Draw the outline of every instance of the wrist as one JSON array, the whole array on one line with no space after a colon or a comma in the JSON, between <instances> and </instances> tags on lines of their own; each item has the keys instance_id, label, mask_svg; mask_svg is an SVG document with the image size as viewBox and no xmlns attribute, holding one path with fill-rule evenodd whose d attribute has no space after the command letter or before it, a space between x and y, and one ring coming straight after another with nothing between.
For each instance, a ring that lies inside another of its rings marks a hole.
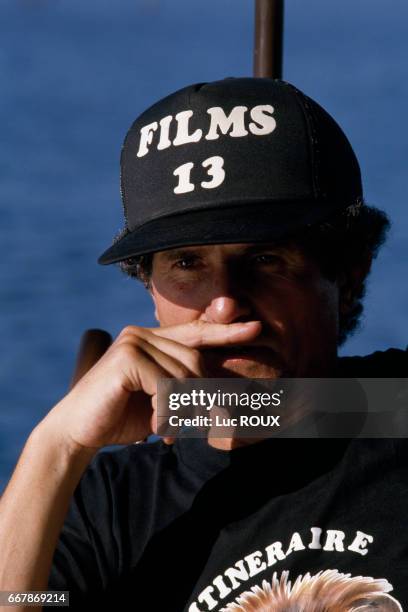
<instances>
[{"instance_id":1,"label":"wrist","mask_svg":"<svg viewBox=\"0 0 408 612\"><path fill-rule=\"evenodd\" d=\"M50 454L54 454L63 463L73 464L86 467L93 457L98 452L99 448L91 448L85 447L75 441L66 430L57 424L49 413L34 429L31 433L29 439L31 446L40 449L47 450Z\"/></svg>"}]
</instances>

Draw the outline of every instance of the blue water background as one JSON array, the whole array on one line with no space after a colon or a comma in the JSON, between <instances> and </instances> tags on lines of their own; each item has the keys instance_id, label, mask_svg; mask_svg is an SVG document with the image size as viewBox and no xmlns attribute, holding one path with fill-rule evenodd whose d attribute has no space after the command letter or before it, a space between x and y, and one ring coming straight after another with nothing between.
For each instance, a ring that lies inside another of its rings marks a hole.
<instances>
[{"instance_id":1,"label":"blue water background","mask_svg":"<svg viewBox=\"0 0 408 612\"><path fill-rule=\"evenodd\" d=\"M122 225L119 191L119 152L125 132L135 116L153 101L186 84L231 76L252 75L253 0L85 0L2 0L0 8L0 248L0 339L0 490L7 480L29 432L67 390L81 333L88 327L101 327L116 335L126 324L154 325L151 305L143 287L122 275L115 267L98 267L96 259ZM361 163L367 200L387 210L395 225L375 267L369 284L363 330L342 349L344 354L363 354L393 346L407 346L406 238L407 234L407 111L408 5L405 0L343 0L339 2L290 0L286 10L284 76L323 104L336 117L349 136Z\"/></svg>"}]
</instances>

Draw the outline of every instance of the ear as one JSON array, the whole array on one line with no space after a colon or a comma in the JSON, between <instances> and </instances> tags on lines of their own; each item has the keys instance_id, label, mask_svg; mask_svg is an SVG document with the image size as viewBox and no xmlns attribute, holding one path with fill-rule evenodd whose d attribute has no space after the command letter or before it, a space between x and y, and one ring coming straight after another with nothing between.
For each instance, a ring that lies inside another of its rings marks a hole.
<instances>
[{"instance_id":1,"label":"ear","mask_svg":"<svg viewBox=\"0 0 408 612\"><path fill-rule=\"evenodd\" d=\"M353 308L357 300L361 298L365 280L370 271L372 262L372 254L368 251L361 260L352 265L350 265L346 271L341 272L337 280L339 289L339 312L344 315Z\"/></svg>"}]
</instances>

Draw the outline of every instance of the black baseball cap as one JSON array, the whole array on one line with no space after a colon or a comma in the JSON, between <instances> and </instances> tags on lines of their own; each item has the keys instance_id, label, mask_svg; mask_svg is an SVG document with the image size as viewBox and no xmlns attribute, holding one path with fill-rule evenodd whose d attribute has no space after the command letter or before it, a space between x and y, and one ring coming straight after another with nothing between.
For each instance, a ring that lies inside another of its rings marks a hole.
<instances>
[{"instance_id":1,"label":"black baseball cap","mask_svg":"<svg viewBox=\"0 0 408 612\"><path fill-rule=\"evenodd\" d=\"M121 191L126 222L126 233L100 256L98 263L108 264L145 254L182 246L253 242L267 242L279 239L304 227L326 219L333 213L363 201L360 167L350 143L337 123L322 107L291 84L278 79L258 78L228 78L220 81L195 84L179 90L156 103L136 119L126 136L121 153Z\"/></svg>"}]
</instances>

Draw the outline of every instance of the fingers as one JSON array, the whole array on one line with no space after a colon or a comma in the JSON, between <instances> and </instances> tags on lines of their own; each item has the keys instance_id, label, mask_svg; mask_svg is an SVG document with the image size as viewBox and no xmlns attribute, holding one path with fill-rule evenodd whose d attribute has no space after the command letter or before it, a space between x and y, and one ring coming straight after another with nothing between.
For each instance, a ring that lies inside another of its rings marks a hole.
<instances>
[{"instance_id":1,"label":"fingers","mask_svg":"<svg viewBox=\"0 0 408 612\"><path fill-rule=\"evenodd\" d=\"M157 392L157 382L159 378L166 378L174 376L167 368L172 368L175 373L176 369L169 362L164 355L160 355L159 360L152 359L150 354L140 348L140 342L137 346L127 342L117 347L108 371L103 373L106 379L112 371L111 379L114 379L114 372L119 372L118 378L120 387L128 393L134 393L141 390L151 396ZM115 384L112 392L113 396L118 395L117 384Z\"/></svg>"},{"instance_id":2,"label":"fingers","mask_svg":"<svg viewBox=\"0 0 408 612\"><path fill-rule=\"evenodd\" d=\"M154 335L181 343L189 347L195 348L213 346L222 346L242 343L256 338L261 331L262 325L260 321L252 321L244 323L220 324L201 321L194 321L190 323L160 328L149 328L149 331Z\"/></svg>"},{"instance_id":3,"label":"fingers","mask_svg":"<svg viewBox=\"0 0 408 612\"><path fill-rule=\"evenodd\" d=\"M129 342L134 344L138 349L151 356L153 360L156 360L175 377L180 378L193 376L202 377L206 376L205 368L202 355L198 350L186 346L176 341L153 334L148 329L128 326L126 333L126 337Z\"/></svg>"},{"instance_id":4,"label":"fingers","mask_svg":"<svg viewBox=\"0 0 408 612\"><path fill-rule=\"evenodd\" d=\"M146 350L152 351L151 354L154 355L154 350L158 351L163 354L171 357L173 361L181 365L180 372L173 375L177 378L194 376L203 377L207 376L202 355L198 350L186 346L178 342L152 334L152 336L149 340L149 346Z\"/></svg>"},{"instance_id":5,"label":"fingers","mask_svg":"<svg viewBox=\"0 0 408 612\"><path fill-rule=\"evenodd\" d=\"M143 333L140 328L128 329L122 336L121 341L116 343L116 350L118 355L116 368L120 362L122 371L125 376L123 387L127 392L134 393L139 390L151 396L151 402L152 412L150 416L150 428L152 432L157 433L157 385L159 378L187 378L193 376L203 377L203 370L201 363L201 356L198 351L186 347L173 341L156 337L152 338L148 341L141 337ZM175 440L170 437L165 437L163 441L167 444L173 444Z\"/></svg>"},{"instance_id":6,"label":"fingers","mask_svg":"<svg viewBox=\"0 0 408 612\"><path fill-rule=\"evenodd\" d=\"M200 376L200 369L198 361L193 353L191 355L191 350L181 346L174 342L170 343L169 341L163 342L157 346L151 342L147 342L143 340L139 340L139 348L172 377L177 378L185 378L189 377L193 374Z\"/></svg>"},{"instance_id":7,"label":"fingers","mask_svg":"<svg viewBox=\"0 0 408 612\"><path fill-rule=\"evenodd\" d=\"M114 352L113 367L116 372L121 371L121 389L131 394L139 390L151 396L152 413L150 417L150 426L152 431L157 431L157 406L156 399L158 378L179 378L198 377L202 378L206 377L200 348L204 347L232 345L256 341L262 329L261 321L252 321L244 323L219 324L202 321L194 321L189 323L159 328L146 328L135 326L128 326L122 331L108 351L110 355ZM166 444L174 444L174 438L165 436L163 440ZM106 353L102 360L108 358Z\"/></svg>"}]
</instances>

